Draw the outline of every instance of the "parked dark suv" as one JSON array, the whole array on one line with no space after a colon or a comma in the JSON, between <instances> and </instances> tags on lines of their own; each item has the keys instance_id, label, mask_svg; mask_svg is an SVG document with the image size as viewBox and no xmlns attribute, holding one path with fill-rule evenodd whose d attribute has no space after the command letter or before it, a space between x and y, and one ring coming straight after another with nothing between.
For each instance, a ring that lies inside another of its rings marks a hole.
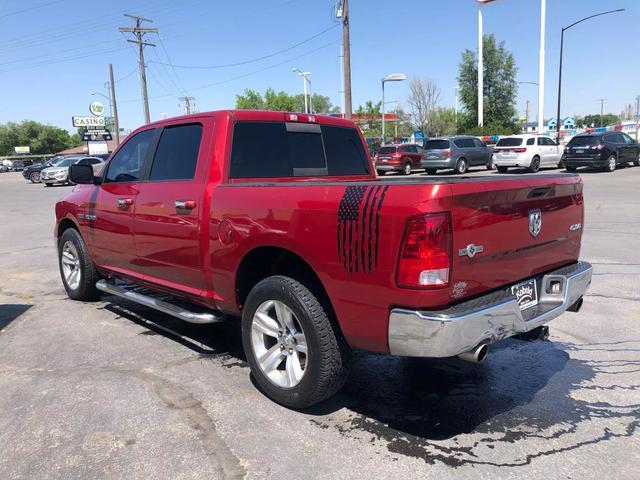
<instances>
[{"instance_id":1,"label":"parked dark suv","mask_svg":"<svg viewBox=\"0 0 640 480\"><path fill-rule=\"evenodd\" d=\"M614 171L618 165L630 163L640 167L640 144L636 142L627 134L620 132L601 132L596 133L576 135L567 144L563 161L567 171L575 171L577 167L588 166L603 168L610 172Z\"/></svg>"},{"instance_id":2,"label":"parked dark suv","mask_svg":"<svg viewBox=\"0 0 640 480\"><path fill-rule=\"evenodd\" d=\"M25 179L29 180L33 183L40 183L40 172L44 169L55 165L64 159L64 157L58 156L50 159L44 162L37 163L27 166L23 169L22 174Z\"/></svg>"},{"instance_id":3,"label":"parked dark suv","mask_svg":"<svg viewBox=\"0 0 640 480\"><path fill-rule=\"evenodd\" d=\"M398 171L405 175L409 175L413 169L420 168L420 163L423 153L423 147L413 144L402 144L400 145L386 145L381 147L374 157L375 166L378 175L383 175L389 171Z\"/></svg>"}]
</instances>

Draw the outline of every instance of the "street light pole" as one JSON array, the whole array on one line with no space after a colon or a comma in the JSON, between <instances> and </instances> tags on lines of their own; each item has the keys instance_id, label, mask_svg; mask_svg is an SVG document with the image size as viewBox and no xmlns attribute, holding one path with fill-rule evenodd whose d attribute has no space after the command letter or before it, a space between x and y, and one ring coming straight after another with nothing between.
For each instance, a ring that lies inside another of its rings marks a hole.
<instances>
[{"instance_id":1,"label":"street light pole","mask_svg":"<svg viewBox=\"0 0 640 480\"><path fill-rule=\"evenodd\" d=\"M478 126L483 127L483 97L484 93L483 62L483 17L482 4L480 4L478 10L478 68L477 66L478 74L478 103L477 107L478 111Z\"/></svg>"},{"instance_id":2,"label":"street light pole","mask_svg":"<svg viewBox=\"0 0 640 480\"><path fill-rule=\"evenodd\" d=\"M309 91L310 89L310 81L308 77L310 76L310 72L306 72L301 70L297 68L292 68L292 71L296 73L303 78L304 105L305 113L309 114L309 101L307 97L308 93L307 92L307 82L309 82ZM311 108L312 111L312 105Z\"/></svg>"},{"instance_id":3,"label":"street light pole","mask_svg":"<svg viewBox=\"0 0 640 480\"><path fill-rule=\"evenodd\" d=\"M557 116L557 128L556 143L560 144L560 126L561 122L560 118L561 110L561 98L562 76L563 48L564 32L576 25L592 18L605 15L624 11L626 9L616 9L614 10L606 11L583 18L561 29L560 55L558 87Z\"/></svg>"},{"instance_id":4,"label":"street light pole","mask_svg":"<svg viewBox=\"0 0 640 480\"><path fill-rule=\"evenodd\" d=\"M386 76L381 80L382 86L382 113L381 132L382 136L381 141L381 145L385 145L385 82L392 81L402 81L406 80L406 75L401 73L396 73L394 74L390 74Z\"/></svg>"},{"instance_id":5,"label":"street light pole","mask_svg":"<svg viewBox=\"0 0 640 480\"><path fill-rule=\"evenodd\" d=\"M545 83L545 42L546 20L546 0L541 0L540 32L539 66L538 93L538 128L537 126L538 133L542 133L544 126L544 105Z\"/></svg>"}]
</instances>

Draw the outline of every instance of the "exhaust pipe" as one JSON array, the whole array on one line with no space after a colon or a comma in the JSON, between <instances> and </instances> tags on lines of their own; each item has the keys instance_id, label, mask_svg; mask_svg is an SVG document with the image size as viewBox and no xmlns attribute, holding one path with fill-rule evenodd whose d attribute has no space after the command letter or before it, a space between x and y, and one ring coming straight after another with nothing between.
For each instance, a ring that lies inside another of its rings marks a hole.
<instances>
[{"instance_id":1,"label":"exhaust pipe","mask_svg":"<svg viewBox=\"0 0 640 480\"><path fill-rule=\"evenodd\" d=\"M570 306L567 310L573 312L579 312L583 304L583 297L580 297L574 304Z\"/></svg>"},{"instance_id":2,"label":"exhaust pipe","mask_svg":"<svg viewBox=\"0 0 640 480\"><path fill-rule=\"evenodd\" d=\"M473 349L467 352L462 353L458 355L459 358L466 361L474 363L482 363L486 358L488 354L488 345L482 344L477 346Z\"/></svg>"}]
</instances>

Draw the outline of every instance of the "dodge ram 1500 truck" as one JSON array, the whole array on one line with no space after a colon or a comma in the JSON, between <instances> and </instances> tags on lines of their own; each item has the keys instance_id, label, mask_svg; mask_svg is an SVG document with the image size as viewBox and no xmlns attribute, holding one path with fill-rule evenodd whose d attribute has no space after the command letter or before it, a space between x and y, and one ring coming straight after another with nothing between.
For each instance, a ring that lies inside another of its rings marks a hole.
<instances>
[{"instance_id":1,"label":"dodge ram 1500 truck","mask_svg":"<svg viewBox=\"0 0 640 480\"><path fill-rule=\"evenodd\" d=\"M96 176L90 166L73 165L70 174L77 187L57 204L55 235L62 281L70 298L85 301L98 299L101 292L123 297L190 322L204 324L241 316L242 339L247 359L259 387L273 400L293 408L304 408L335 394L345 380L351 348L412 357L460 357L477 362L484 360L489 344L514 335L544 335L547 323L567 310L578 311L591 280L591 265L579 260L583 219L582 179L574 174L519 176L377 178L360 131L350 121L324 116L264 111L218 111L168 119L141 127L127 137Z\"/></svg>"}]
</instances>

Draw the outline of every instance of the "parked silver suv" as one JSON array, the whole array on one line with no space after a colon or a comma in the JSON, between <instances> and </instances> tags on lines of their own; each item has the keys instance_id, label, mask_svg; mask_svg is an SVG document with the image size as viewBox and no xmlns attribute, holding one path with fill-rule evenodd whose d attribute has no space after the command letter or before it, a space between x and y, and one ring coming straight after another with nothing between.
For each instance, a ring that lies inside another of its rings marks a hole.
<instances>
[{"instance_id":1,"label":"parked silver suv","mask_svg":"<svg viewBox=\"0 0 640 480\"><path fill-rule=\"evenodd\" d=\"M425 142L425 149L420 166L425 169L428 174L435 174L437 170L446 169L453 169L455 173L461 174L466 172L469 167L479 165L485 166L488 170L492 168L492 162L493 148L477 138L469 136L455 136L451 137L446 137L430 139Z\"/></svg>"}]
</instances>

